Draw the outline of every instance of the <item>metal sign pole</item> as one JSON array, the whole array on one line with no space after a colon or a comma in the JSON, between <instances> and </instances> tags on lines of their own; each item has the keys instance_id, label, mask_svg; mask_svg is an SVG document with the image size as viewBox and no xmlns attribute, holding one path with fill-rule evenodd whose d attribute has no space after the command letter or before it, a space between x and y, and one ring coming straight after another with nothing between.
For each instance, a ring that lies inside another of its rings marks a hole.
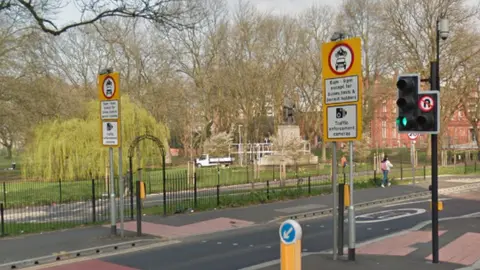
<instances>
[{"instance_id":1,"label":"metal sign pole","mask_svg":"<svg viewBox=\"0 0 480 270\"><path fill-rule=\"evenodd\" d=\"M109 149L109 154L110 174L110 182L109 186L110 190L110 205L111 225L111 233L112 235L116 235L116 225L115 204L115 197L114 186L115 188L114 181L114 177L113 156L113 149L111 146Z\"/></svg>"},{"instance_id":2,"label":"metal sign pole","mask_svg":"<svg viewBox=\"0 0 480 270\"><path fill-rule=\"evenodd\" d=\"M125 180L123 176L122 151L122 147L119 147L119 153L118 151L119 157L118 161L119 163L118 167L119 181L119 201L120 221L120 231L122 239L124 236L124 194Z\"/></svg>"},{"instance_id":3,"label":"metal sign pole","mask_svg":"<svg viewBox=\"0 0 480 270\"><path fill-rule=\"evenodd\" d=\"M417 184L415 182L415 141L411 141L411 156L412 172L412 183L413 185Z\"/></svg>"},{"instance_id":4,"label":"metal sign pole","mask_svg":"<svg viewBox=\"0 0 480 270\"><path fill-rule=\"evenodd\" d=\"M349 240L348 259L354 261L355 259L355 214L353 196L354 190L353 165L353 141L349 141L349 151L350 151L349 155L350 155L349 159L350 164L349 169L350 190L349 194L350 198L350 204L348 209L349 229Z\"/></svg>"},{"instance_id":5,"label":"metal sign pole","mask_svg":"<svg viewBox=\"0 0 480 270\"><path fill-rule=\"evenodd\" d=\"M338 203L337 180L337 156L336 154L337 150L336 146L336 142L333 142L332 145L332 180L333 202L333 259L337 261L338 243L338 208Z\"/></svg>"}]
</instances>

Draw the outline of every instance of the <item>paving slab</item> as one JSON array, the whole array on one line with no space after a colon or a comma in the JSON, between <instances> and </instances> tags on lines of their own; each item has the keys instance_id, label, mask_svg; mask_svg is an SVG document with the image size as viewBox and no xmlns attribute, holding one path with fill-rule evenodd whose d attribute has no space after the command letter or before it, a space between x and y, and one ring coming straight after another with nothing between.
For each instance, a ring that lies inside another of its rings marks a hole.
<instances>
[{"instance_id":1,"label":"paving slab","mask_svg":"<svg viewBox=\"0 0 480 270\"><path fill-rule=\"evenodd\" d=\"M316 270L320 269L339 270L383 270L387 269L394 270L403 270L407 269L412 270L426 270L430 269L441 270L453 270L461 268L463 265L448 263L432 264L431 262L421 261L403 257L388 256L370 255L357 255L355 261L349 261L344 255L337 260L333 260L332 255L318 254L316 255L310 255L302 257L302 270ZM280 264L274 264L276 265L267 266L263 268L252 268L252 270L276 270L280 269Z\"/></svg>"}]
</instances>

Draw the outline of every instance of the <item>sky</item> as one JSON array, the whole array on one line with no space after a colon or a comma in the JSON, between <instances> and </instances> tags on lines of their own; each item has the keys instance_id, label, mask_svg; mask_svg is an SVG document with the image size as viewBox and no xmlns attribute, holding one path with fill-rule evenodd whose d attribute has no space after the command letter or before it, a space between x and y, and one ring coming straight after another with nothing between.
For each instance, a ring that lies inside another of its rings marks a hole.
<instances>
[{"instance_id":1,"label":"sky","mask_svg":"<svg viewBox=\"0 0 480 270\"><path fill-rule=\"evenodd\" d=\"M253 4L259 11L264 12L270 12L275 15L284 14L289 14L294 15L308 8L313 4L339 5L342 2L339 0L250 0L249 2ZM69 0L70 4L63 8L56 17L58 17L53 21L61 25L65 24L70 21L78 21L80 18L80 13L73 2L76 0ZM238 0L226 0L230 10L234 11L237 4L238 4Z\"/></svg>"}]
</instances>

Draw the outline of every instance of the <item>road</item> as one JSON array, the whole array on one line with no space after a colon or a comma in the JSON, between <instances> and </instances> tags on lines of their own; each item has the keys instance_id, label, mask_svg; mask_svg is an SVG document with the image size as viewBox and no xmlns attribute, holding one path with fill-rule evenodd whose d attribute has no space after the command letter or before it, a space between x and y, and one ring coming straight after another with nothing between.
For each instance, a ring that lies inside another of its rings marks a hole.
<instances>
[{"instance_id":1,"label":"road","mask_svg":"<svg viewBox=\"0 0 480 270\"><path fill-rule=\"evenodd\" d=\"M105 258L101 260L120 265L127 266L137 269L165 269L174 270L203 269L216 270L239 269L267 261L278 259L279 255L279 247L278 224L271 224L224 232L209 236L192 237L179 244ZM422 199L414 201L406 202L357 212L357 219L364 222L356 224L357 243L413 227L419 223L430 219L429 200ZM300 221L304 231L303 242L303 251L313 252L327 250L332 247L332 221L330 217L320 219ZM480 211L479 202L460 198L449 198L445 203L445 210L440 213L440 218L444 217L464 215ZM417 211L405 210L403 212L419 213L397 219L391 219L393 216L382 214L384 220L379 222L371 216L361 216L370 213L388 210L399 210L402 209L418 209ZM344 240L347 241L347 233Z\"/></svg>"}]
</instances>

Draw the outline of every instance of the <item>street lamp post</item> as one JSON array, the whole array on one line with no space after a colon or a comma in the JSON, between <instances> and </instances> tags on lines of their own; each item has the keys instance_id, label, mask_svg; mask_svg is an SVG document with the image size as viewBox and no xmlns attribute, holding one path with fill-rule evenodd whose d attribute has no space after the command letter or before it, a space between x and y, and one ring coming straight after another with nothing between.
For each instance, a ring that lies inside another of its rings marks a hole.
<instances>
[{"instance_id":1,"label":"street lamp post","mask_svg":"<svg viewBox=\"0 0 480 270\"><path fill-rule=\"evenodd\" d=\"M432 197L432 259L433 263L439 263L439 247L438 224L438 138L437 134L432 134L431 137L432 170L432 181L431 185ZM440 53L440 38L445 41L448 37L449 32L448 25L448 20L442 17L436 24L436 57L435 61L431 63L431 70L430 83L432 90L440 91L440 77L439 73L440 69L439 67Z\"/></svg>"},{"instance_id":2,"label":"street lamp post","mask_svg":"<svg viewBox=\"0 0 480 270\"><path fill-rule=\"evenodd\" d=\"M242 125L238 125L239 139L239 152L240 166L243 166L243 155L242 138L242 133L241 131Z\"/></svg>"}]
</instances>

